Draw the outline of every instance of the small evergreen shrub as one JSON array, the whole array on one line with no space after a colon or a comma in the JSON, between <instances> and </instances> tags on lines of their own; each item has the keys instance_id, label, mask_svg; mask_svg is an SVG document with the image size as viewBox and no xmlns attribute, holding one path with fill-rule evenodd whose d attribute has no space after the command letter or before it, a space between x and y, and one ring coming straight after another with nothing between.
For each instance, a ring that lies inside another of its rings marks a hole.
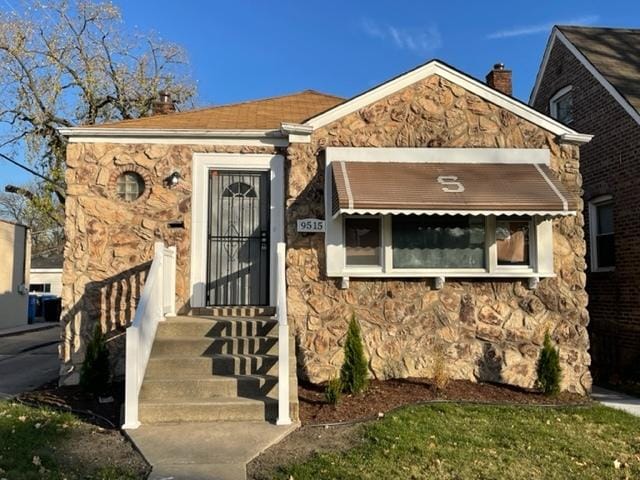
<instances>
[{"instance_id":1,"label":"small evergreen shrub","mask_svg":"<svg viewBox=\"0 0 640 480\"><path fill-rule=\"evenodd\" d=\"M340 376L343 391L350 394L358 394L365 390L368 383L368 367L367 360L365 356L360 327L356 319L354 314L349 324L347 335L344 347L344 362L341 369Z\"/></svg>"},{"instance_id":2,"label":"small evergreen shrub","mask_svg":"<svg viewBox=\"0 0 640 480\"><path fill-rule=\"evenodd\" d=\"M342 391L342 386L340 378L333 377L335 378L331 378L325 387L325 391L324 393L326 402L331 405L337 405L341 399Z\"/></svg>"},{"instance_id":3,"label":"small evergreen shrub","mask_svg":"<svg viewBox=\"0 0 640 480\"><path fill-rule=\"evenodd\" d=\"M80 384L84 391L96 395L102 394L107 392L110 378L109 353L106 343L105 335L102 332L100 325L96 325L93 335L87 346L85 357L81 371L80 380Z\"/></svg>"},{"instance_id":4,"label":"small evergreen shrub","mask_svg":"<svg viewBox=\"0 0 640 480\"><path fill-rule=\"evenodd\" d=\"M543 347L540 353L537 365L537 385L545 395L555 395L559 393L560 389L560 382L562 377L559 359L559 351L553 347L548 330L545 334Z\"/></svg>"}]
</instances>

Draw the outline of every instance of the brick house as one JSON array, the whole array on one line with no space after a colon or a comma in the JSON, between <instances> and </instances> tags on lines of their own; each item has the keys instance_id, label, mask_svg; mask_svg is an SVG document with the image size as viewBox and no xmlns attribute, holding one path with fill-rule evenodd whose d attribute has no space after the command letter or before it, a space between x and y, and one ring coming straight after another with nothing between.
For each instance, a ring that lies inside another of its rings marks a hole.
<instances>
[{"instance_id":1,"label":"brick house","mask_svg":"<svg viewBox=\"0 0 640 480\"><path fill-rule=\"evenodd\" d=\"M354 313L361 324L371 374L377 378L431 376L436 350L444 352L452 378L533 387L536 363L545 332L549 330L560 349L564 390L582 393L590 391L582 204L580 197L579 146L591 138L510 97L510 72L498 64L483 83L435 59L348 100L312 91L237 104L64 130L68 137L65 265L63 274L64 324L61 383L77 383L87 337L97 323L109 334L115 372L126 376L126 427L170 420L275 419L284 424L297 417L296 378L322 383L337 373L342 361L342 343L349 319Z\"/></svg>"},{"instance_id":2,"label":"brick house","mask_svg":"<svg viewBox=\"0 0 640 480\"><path fill-rule=\"evenodd\" d=\"M640 244L637 237L640 232L640 48L640 30L605 28L556 26L551 33L530 100L530 105L575 129L593 134L595 139L581 147L580 171L582 175L585 207L585 228L587 243L587 291L589 295L590 332L593 363L592 370L597 381L640 380Z\"/></svg>"}]
</instances>

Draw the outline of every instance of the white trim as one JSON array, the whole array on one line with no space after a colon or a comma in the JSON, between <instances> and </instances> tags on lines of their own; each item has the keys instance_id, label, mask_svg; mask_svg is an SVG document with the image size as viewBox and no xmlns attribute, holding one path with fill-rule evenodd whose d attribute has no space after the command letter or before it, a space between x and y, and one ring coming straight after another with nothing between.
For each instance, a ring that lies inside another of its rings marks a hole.
<instances>
[{"instance_id":1,"label":"white trim","mask_svg":"<svg viewBox=\"0 0 640 480\"><path fill-rule=\"evenodd\" d=\"M550 54L556 40L560 41L580 62L589 72L607 91L635 121L640 124L640 114L620 93L593 65L570 41L557 27L554 27L547 45L534 87L530 96L529 105L533 105L536 99L547 65Z\"/></svg>"},{"instance_id":2,"label":"white trim","mask_svg":"<svg viewBox=\"0 0 640 480\"><path fill-rule=\"evenodd\" d=\"M342 161L340 162L339 162L344 179L345 186L348 202L349 209L353 209L354 205L353 197L350 185L349 177L347 172L345 163Z\"/></svg>"},{"instance_id":3,"label":"white trim","mask_svg":"<svg viewBox=\"0 0 640 480\"><path fill-rule=\"evenodd\" d=\"M597 225L598 221L597 214L597 206L611 202L613 205L613 195L607 194L591 199L588 203L589 218L590 252L590 272L610 272L615 271L615 258L614 261L614 266L608 267L599 267L598 262L597 239ZM614 239L615 237L615 224L614 226Z\"/></svg>"},{"instance_id":4,"label":"white trim","mask_svg":"<svg viewBox=\"0 0 640 480\"><path fill-rule=\"evenodd\" d=\"M288 146L289 142L287 135L278 130L217 130L195 129L128 128L124 127L115 128L97 127L91 128L83 127L59 128L60 133L68 137L69 143L106 143L129 144L176 144L221 145L260 146L266 145L271 146Z\"/></svg>"},{"instance_id":5,"label":"white trim","mask_svg":"<svg viewBox=\"0 0 640 480\"><path fill-rule=\"evenodd\" d=\"M568 133L581 136L584 144L591 139L591 135L583 135L511 97L500 92L479 81L468 76L436 60L433 60L419 67L382 84L352 99L308 120L304 123L317 129L380 100L387 96L424 79L432 75L438 75L474 94L500 107L508 110L520 117L556 135L562 135Z\"/></svg>"},{"instance_id":6,"label":"white trim","mask_svg":"<svg viewBox=\"0 0 640 480\"><path fill-rule=\"evenodd\" d=\"M543 164L549 167L550 161L550 149L500 148L399 148L387 147L383 148L371 147L326 147L326 154L327 162L333 161L354 162L358 161L371 162L398 163L421 163L508 164Z\"/></svg>"},{"instance_id":7,"label":"white trim","mask_svg":"<svg viewBox=\"0 0 640 480\"><path fill-rule=\"evenodd\" d=\"M558 100L565 96L573 90L573 85L567 85L556 92L549 100L549 110L550 114L553 118L558 119L558 115L557 106ZM573 113L571 117L572 122L573 120Z\"/></svg>"},{"instance_id":8,"label":"white trim","mask_svg":"<svg viewBox=\"0 0 640 480\"><path fill-rule=\"evenodd\" d=\"M284 159L282 155L260 154L214 153L194 153L192 163L192 188L191 257L191 307L204 307L206 296L205 286L207 281L206 276L206 267L207 249L206 242L208 219L208 171L212 169L227 170L270 171L270 285L276 285L278 264L276 254L278 242L284 242ZM275 306L277 293L275 288L270 288L270 304Z\"/></svg>"},{"instance_id":9,"label":"white trim","mask_svg":"<svg viewBox=\"0 0 640 480\"><path fill-rule=\"evenodd\" d=\"M44 274L60 274L64 271L63 270L62 268L31 268L30 271L31 273Z\"/></svg>"},{"instance_id":10,"label":"white trim","mask_svg":"<svg viewBox=\"0 0 640 480\"><path fill-rule=\"evenodd\" d=\"M534 166L542 177L543 177L545 181L558 197L561 201L563 206L563 210L568 212L568 202L566 198L562 194L555 185L549 178L543 170L536 163Z\"/></svg>"},{"instance_id":11,"label":"white trim","mask_svg":"<svg viewBox=\"0 0 640 480\"><path fill-rule=\"evenodd\" d=\"M554 216L567 216L576 215L576 211L562 210L545 211L543 210L532 210L528 211L524 210L456 210L419 210L397 209L354 208L350 209L341 209L331 216L335 218L341 214L350 215L462 215L466 216L469 215L474 216L503 215Z\"/></svg>"}]
</instances>

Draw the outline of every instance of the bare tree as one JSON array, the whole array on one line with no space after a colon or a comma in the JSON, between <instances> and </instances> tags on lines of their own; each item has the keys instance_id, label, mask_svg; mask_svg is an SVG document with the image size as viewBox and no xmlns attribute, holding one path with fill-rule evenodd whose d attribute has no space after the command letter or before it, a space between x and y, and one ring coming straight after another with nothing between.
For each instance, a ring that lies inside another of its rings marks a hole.
<instances>
[{"instance_id":1,"label":"bare tree","mask_svg":"<svg viewBox=\"0 0 640 480\"><path fill-rule=\"evenodd\" d=\"M59 212L59 204L52 205L51 211L35 208L31 201L32 192L42 190L37 184L29 184L18 187L23 192L8 193L0 192L0 218L25 225L31 228L32 250L32 255L36 256L40 255L49 256L61 254L64 246L64 234L60 219L51 214Z\"/></svg>"},{"instance_id":2,"label":"bare tree","mask_svg":"<svg viewBox=\"0 0 640 480\"><path fill-rule=\"evenodd\" d=\"M57 191L62 201L64 197L64 161L66 153L66 140L58 131L59 127L96 124L114 120L134 118L148 115L160 91L169 92L178 105L191 102L195 94L195 84L189 75L184 49L152 36L130 33L124 28L119 9L109 2L94 2L87 0L24 0L17 11L0 11L0 132L4 137L0 143L0 157L24 157L42 175L49 179L30 201L35 208L52 209L57 203L52 193Z\"/></svg>"}]
</instances>

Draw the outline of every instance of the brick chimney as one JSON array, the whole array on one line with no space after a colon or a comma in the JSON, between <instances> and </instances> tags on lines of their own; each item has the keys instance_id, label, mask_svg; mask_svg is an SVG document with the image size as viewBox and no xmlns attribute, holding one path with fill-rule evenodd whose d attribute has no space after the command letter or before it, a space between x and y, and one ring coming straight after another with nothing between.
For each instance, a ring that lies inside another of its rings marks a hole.
<instances>
[{"instance_id":1,"label":"brick chimney","mask_svg":"<svg viewBox=\"0 0 640 480\"><path fill-rule=\"evenodd\" d=\"M506 70L503 63L496 63L486 77L486 83L491 87L507 95L512 96L512 70Z\"/></svg>"},{"instance_id":2,"label":"brick chimney","mask_svg":"<svg viewBox=\"0 0 640 480\"><path fill-rule=\"evenodd\" d=\"M171 113L176 111L175 103L173 102L169 93L161 90L158 94L158 99L153 103L152 112L154 115L161 114L166 114Z\"/></svg>"}]
</instances>

